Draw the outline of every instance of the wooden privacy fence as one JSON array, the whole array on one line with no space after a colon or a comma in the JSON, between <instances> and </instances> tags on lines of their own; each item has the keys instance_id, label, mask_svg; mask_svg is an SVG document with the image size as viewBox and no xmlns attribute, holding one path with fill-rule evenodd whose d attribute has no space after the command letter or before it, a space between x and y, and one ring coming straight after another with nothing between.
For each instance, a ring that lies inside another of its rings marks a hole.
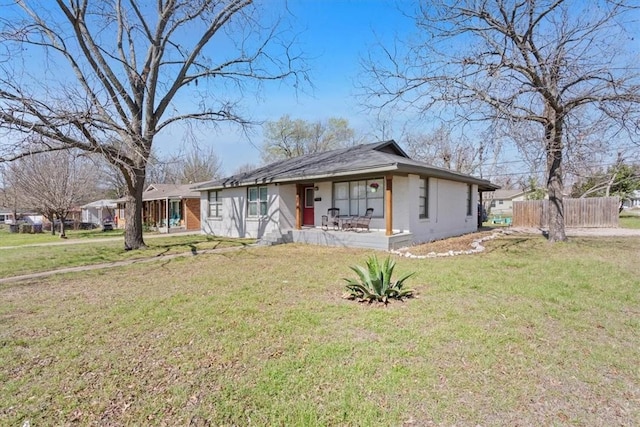
<instances>
[{"instance_id":1,"label":"wooden privacy fence","mask_svg":"<svg viewBox=\"0 0 640 427\"><path fill-rule=\"evenodd\" d=\"M565 227L597 227L610 228L619 226L619 211L620 201L618 197L601 197L597 198L563 199L564 207ZM548 222L549 200L532 200L530 201L521 201L513 202L513 218L512 223L514 227L527 227L548 228Z\"/></svg>"}]
</instances>

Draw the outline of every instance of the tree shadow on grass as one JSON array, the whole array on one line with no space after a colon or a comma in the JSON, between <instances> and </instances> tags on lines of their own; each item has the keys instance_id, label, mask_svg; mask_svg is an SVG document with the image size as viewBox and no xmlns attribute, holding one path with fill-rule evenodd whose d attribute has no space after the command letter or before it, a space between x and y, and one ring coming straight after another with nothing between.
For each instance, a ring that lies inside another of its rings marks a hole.
<instances>
[{"instance_id":1,"label":"tree shadow on grass","mask_svg":"<svg viewBox=\"0 0 640 427\"><path fill-rule=\"evenodd\" d=\"M505 239L495 240L489 245L485 245L485 249L487 253L491 252L498 251L508 252L516 249L520 250L525 243L530 242L531 238L521 237L516 238L511 238Z\"/></svg>"}]
</instances>

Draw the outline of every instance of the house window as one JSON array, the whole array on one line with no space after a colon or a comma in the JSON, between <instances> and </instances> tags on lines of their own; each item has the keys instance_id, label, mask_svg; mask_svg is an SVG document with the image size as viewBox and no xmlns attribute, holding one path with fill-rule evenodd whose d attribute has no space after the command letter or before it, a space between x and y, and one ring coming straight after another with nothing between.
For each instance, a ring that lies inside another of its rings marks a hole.
<instances>
[{"instance_id":1,"label":"house window","mask_svg":"<svg viewBox=\"0 0 640 427\"><path fill-rule=\"evenodd\" d=\"M310 208L314 208L314 188L312 187L308 187L303 191L305 191L304 202L304 207L310 209Z\"/></svg>"},{"instance_id":2,"label":"house window","mask_svg":"<svg viewBox=\"0 0 640 427\"><path fill-rule=\"evenodd\" d=\"M467 216L471 216L472 214L472 184L467 184Z\"/></svg>"},{"instance_id":3,"label":"house window","mask_svg":"<svg viewBox=\"0 0 640 427\"><path fill-rule=\"evenodd\" d=\"M498 204L501 205L503 205L503 200L498 200Z\"/></svg>"},{"instance_id":4,"label":"house window","mask_svg":"<svg viewBox=\"0 0 640 427\"><path fill-rule=\"evenodd\" d=\"M171 200L169 206L169 216L172 221L176 221L180 219L180 206L181 202L176 200Z\"/></svg>"},{"instance_id":5,"label":"house window","mask_svg":"<svg viewBox=\"0 0 640 427\"><path fill-rule=\"evenodd\" d=\"M267 216L267 186L262 186L260 187L248 187L248 216Z\"/></svg>"},{"instance_id":6,"label":"house window","mask_svg":"<svg viewBox=\"0 0 640 427\"><path fill-rule=\"evenodd\" d=\"M373 217L382 218L384 215L384 181L383 178L343 182L336 182L333 186L333 206L340 209L340 215L365 215L367 208L374 208Z\"/></svg>"},{"instance_id":7,"label":"house window","mask_svg":"<svg viewBox=\"0 0 640 427\"><path fill-rule=\"evenodd\" d=\"M419 183L419 218L429 218L429 208L428 204L429 200L429 187L428 189L429 182L428 178L420 178Z\"/></svg>"},{"instance_id":8,"label":"house window","mask_svg":"<svg viewBox=\"0 0 640 427\"><path fill-rule=\"evenodd\" d=\"M222 203L219 191L208 191L209 209L209 218L222 218Z\"/></svg>"}]
</instances>

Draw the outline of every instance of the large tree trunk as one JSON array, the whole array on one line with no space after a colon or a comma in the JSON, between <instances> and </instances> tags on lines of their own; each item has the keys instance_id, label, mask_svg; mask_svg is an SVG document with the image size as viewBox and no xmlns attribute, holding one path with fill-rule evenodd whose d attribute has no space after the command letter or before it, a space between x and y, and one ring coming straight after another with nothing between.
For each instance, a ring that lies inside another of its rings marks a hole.
<instances>
[{"instance_id":1,"label":"large tree trunk","mask_svg":"<svg viewBox=\"0 0 640 427\"><path fill-rule=\"evenodd\" d=\"M51 235L54 236L56 235L55 218L55 213L51 212L52 211L47 211L46 215L45 213L44 215L47 220L51 223Z\"/></svg>"},{"instance_id":2,"label":"large tree trunk","mask_svg":"<svg viewBox=\"0 0 640 427\"><path fill-rule=\"evenodd\" d=\"M142 194L144 190L145 178L145 170L142 168L133 171L127 178L127 183L128 193L126 197L125 222L125 237L124 242L125 250L140 249L146 247L143 238L142 209Z\"/></svg>"},{"instance_id":3,"label":"large tree trunk","mask_svg":"<svg viewBox=\"0 0 640 427\"><path fill-rule=\"evenodd\" d=\"M547 187L549 199L549 231L548 238L549 242L567 241L565 231L563 197L562 150L562 118L558 118L555 112L551 112L551 121L547 125L545 134L546 142L547 174L548 178L547 183Z\"/></svg>"},{"instance_id":4,"label":"large tree trunk","mask_svg":"<svg viewBox=\"0 0 640 427\"><path fill-rule=\"evenodd\" d=\"M66 238L65 229L65 217L60 215L58 215L58 217L60 221L60 237L62 238Z\"/></svg>"}]
</instances>

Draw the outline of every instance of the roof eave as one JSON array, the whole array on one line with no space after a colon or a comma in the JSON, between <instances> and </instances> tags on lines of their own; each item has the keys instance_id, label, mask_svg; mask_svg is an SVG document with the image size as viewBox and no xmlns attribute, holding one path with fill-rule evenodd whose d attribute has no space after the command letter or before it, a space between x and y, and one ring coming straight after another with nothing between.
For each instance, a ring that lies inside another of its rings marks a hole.
<instances>
[{"instance_id":1,"label":"roof eave","mask_svg":"<svg viewBox=\"0 0 640 427\"><path fill-rule=\"evenodd\" d=\"M332 178L338 178L357 175L366 175L383 173L393 171L398 171L398 163L394 163L373 168L352 169L341 171L335 171L328 173L308 175L301 175L289 177L268 178L246 181L235 181L228 183L224 182L217 185L211 184L211 185L199 187L198 191L218 190L227 188L242 187L260 185L288 183L304 181L313 181L326 180Z\"/></svg>"}]
</instances>

